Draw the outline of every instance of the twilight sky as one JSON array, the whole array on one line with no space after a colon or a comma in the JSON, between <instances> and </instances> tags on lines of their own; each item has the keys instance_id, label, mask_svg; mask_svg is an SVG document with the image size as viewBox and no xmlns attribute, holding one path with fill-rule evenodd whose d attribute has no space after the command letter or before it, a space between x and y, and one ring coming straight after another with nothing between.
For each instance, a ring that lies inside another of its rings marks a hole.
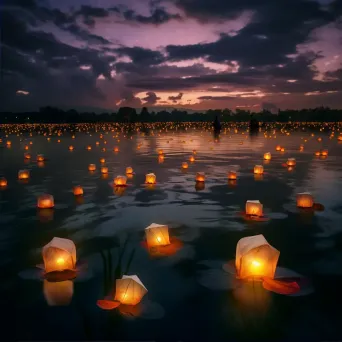
<instances>
[{"instance_id":1,"label":"twilight sky","mask_svg":"<svg viewBox=\"0 0 342 342\"><path fill-rule=\"evenodd\" d=\"M213 108L241 108L254 110L278 108L309 108L323 105L342 109L342 0L0 0L1 49L0 110L33 110L41 106L50 105L68 107L98 107L115 111L119 106L146 107L175 107L202 110Z\"/></svg>"}]
</instances>

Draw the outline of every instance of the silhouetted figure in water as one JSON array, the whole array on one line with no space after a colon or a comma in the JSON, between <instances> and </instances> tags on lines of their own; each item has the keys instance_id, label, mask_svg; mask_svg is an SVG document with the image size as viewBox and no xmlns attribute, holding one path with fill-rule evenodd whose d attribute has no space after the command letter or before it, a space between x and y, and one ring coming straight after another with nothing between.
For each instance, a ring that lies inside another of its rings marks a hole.
<instances>
[{"instance_id":1,"label":"silhouetted figure in water","mask_svg":"<svg viewBox=\"0 0 342 342\"><path fill-rule=\"evenodd\" d=\"M213 121L214 134L217 135L220 133L221 129L221 125L217 116L216 115L214 122Z\"/></svg>"},{"instance_id":2,"label":"silhouetted figure in water","mask_svg":"<svg viewBox=\"0 0 342 342\"><path fill-rule=\"evenodd\" d=\"M258 131L260 126L258 121L252 116L254 115L251 115L251 120L250 118L249 126L250 132L254 132Z\"/></svg>"}]
</instances>

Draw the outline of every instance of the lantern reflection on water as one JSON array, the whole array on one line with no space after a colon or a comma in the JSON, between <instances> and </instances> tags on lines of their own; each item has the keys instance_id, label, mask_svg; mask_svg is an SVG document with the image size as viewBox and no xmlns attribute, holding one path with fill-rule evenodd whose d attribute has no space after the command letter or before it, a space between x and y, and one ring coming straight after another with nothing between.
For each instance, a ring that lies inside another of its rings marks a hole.
<instances>
[{"instance_id":1,"label":"lantern reflection on water","mask_svg":"<svg viewBox=\"0 0 342 342\"><path fill-rule=\"evenodd\" d=\"M259 200L248 200L245 207L246 215L256 216L260 217L263 216L263 206L260 202Z\"/></svg>"},{"instance_id":2,"label":"lantern reflection on water","mask_svg":"<svg viewBox=\"0 0 342 342\"><path fill-rule=\"evenodd\" d=\"M123 275L121 279L116 279L116 287L115 300L120 302L121 304L130 305L137 305L142 299L148 291L139 278L135 275L130 276L128 275Z\"/></svg>"},{"instance_id":3,"label":"lantern reflection on water","mask_svg":"<svg viewBox=\"0 0 342 342\"><path fill-rule=\"evenodd\" d=\"M314 205L314 200L312 195L308 192L303 192L305 193L298 193L296 197L297 205L297 207L302 208L312 208Z\"/></svg>"},{"instance_id":4,"label":"lantern reflection on water","mask_svg":"<svg viewBox=\"0 0 342 342\"><path fill-rule=\"evenodd\" d=\"M76 247L72 240L62 238L54 237L48 244L43 247L42 253L44 264L45 272L48 273L58 271L75 270L76 264Z\"/></svg>"},{"instance_id":5,"label":"lantern reflection on water","mask_svg":"<svg viewBox=\"0 0 342 342\"><path fill-rule=\"evenodd\" d=\"M146 228L145 229L147 244L149 248L157 246L165 246L170 244L169 234L167 225L161 225L154 223L151 224L151 225Z\"/></svg>"},{"instance_id":6,"label":"lantern reflection on water","mask_svg":"<svg viewBox=\"0 0 342 342\"><path fill-rule=\"evenodd\" d=\"M237 278L244 279L252 278L256 280L265 277L273 279L280 253L280 252L270 245L264 237L263 235L257 235L242 238L238 241L236 249L236 258L235 263L237 275Z\"/></svg>"},{"instance_id":7,"label":"lantern reflection on water","mask_svg":"<svg viewBox=\"0 0 342 342\"><path fill-rule=\"evenodd\" d=\"M43 284L43 290L44 296L49 306L65 306L69 305L72 299L74 290L74 286L73 281L69 280L62 281L56 282L51 282L45 279Z\"/></svg>"}]
</instances>

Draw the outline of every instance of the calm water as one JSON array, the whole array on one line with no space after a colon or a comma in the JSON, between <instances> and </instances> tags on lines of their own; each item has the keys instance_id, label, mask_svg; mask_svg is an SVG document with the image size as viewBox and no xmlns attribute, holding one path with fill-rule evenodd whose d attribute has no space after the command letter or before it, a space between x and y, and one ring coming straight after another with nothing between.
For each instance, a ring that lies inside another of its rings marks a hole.
<instances>
[{"instance_id":1,"label":"calm water","mask_svg":"<svg viewBox=\"0 0 342 342\"><path fill-rule=\"evenodd\" d=\"M6 339L34 341L41 340L186 341L242 341L246 340L321 341L342 340L341 314L342 268L342 145L327 133L317 132L314 138L307 132L284 134L277 132L276 138L265 138L262 132L255 136L227 131L215 142L210 132L191 129L184 131L171 131L144 135L135 133L130 140L121 133L111 132L100 137L100 133L77 133L74 140L68 132L59 137L52 135L50 141L40 135L8 136L13 146L0 148L0 173L8 179L8 187L0 191L0 237L2 280L0 287L4 314L10 319L3 332L12 331ZM279 266L302 274L311 281L313 290L296 296L283 296L266 291L257 282L252 286L236 287L232 278L221 266L234 259L236 244L241 237L262 234L280 253ZM41 263L41 248L55 236L72 239L77 247L77 255L82 265L79 277L72 281L50 284L41 280L35 265ZM149 291L138 309L102 311L95 302L107 297L119 272L138 275ZM154 222L169 225L170 234L183 242L182 248L174 255L159 259L152 258L141 243L144 239L144 228ZM303 191L310 191L318 202L324 204L325 211L303 214L295 207L295 195ZM268 222L247 222L241 216L246 200L261 200ZM124 191L113 191L112 182L115 175L124 174L126 166L132 166L135 172ZM53 194L56 205L54 211L42 213L36 210L37 197L43 193ZM43 153L48 160L40 165L34 161L24 162L24 148L31 140L30 151L34 160L37 153ZM203 189L195 188L194 173L205 171L207 180ZM158 184L153 188L144 187L145 173L156 173ZM19 169L30 169L31 177L26 185L17 181L17 174ZM180 167L182 162L187 161L193 150L197 150L196 161L184 172ZM82 185L85 192L82 201L75 199L71 190L74 185ZM265 175L257 180L252 173L254 164L264 164ZM236 184L228 184L226 174L229 169L237 170L239 177ZM103 156L109 169L108 178L101 176L99 160ZM282 165L290 156L297 159L297 166L291 171ZM314 156L314 150L329 148L329 156L324 160ZM158 163L157 149L164 149L165 157L164 163ZM272 153L272 160L266 164L261 156L268 151ZM97 171L91 174L87 168L90 163L97 164ZM287 150L282 153L274 151L278 143ZM304 152L299 151L299 144L305 144ZM68 151L68 145L74 145L75 151ZM119 146L120 152L113 153L114 146ZM84 149L88 145L92 146L91 152Z\"/></svg>"}]
</instances>

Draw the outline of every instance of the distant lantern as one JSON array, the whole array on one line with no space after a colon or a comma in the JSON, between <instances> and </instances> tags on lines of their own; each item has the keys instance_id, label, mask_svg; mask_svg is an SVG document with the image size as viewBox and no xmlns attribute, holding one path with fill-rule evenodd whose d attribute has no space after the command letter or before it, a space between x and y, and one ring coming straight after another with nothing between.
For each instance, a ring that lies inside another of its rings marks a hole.
<instances>
[{"instance_id":1,"label":"distant lantern","mask_svg":"<svg viewBox=\"0 0 342 342\"><path fill-rule=\"evenodd\" d=\"M108 167L102 166L101 169L101 173L104 174L108 174Z\"/></svg>"},{"instance_id":2,"label":"distant lantern","mask_svg":"<svg viewBox=\"0 0 342 342\"><path fill-rule=\"evenodd\" d=\"M26 145L24 148L26 150L30 149L28 148L30 147Z\"/></svg>"},{"instance_id":3,"label":"distant lantern","mask_svg":"<svg viewBox=\"0 0 342 342\"><path fill-rule=\"evenodd\" d=\"M196 175L196 182L205 182L205 173L203 172L197 172Z\"/></svg>"},{"instance_id":4,"label":"distant lantern","mask_svg":"<svg viewBox=\"0 0 342 342\"><path fill-rule=\"evenodd\" d=\"M115 300L125 305L137 305L142 299L148 291L139 278L135 275L131 276L123 275L121 279L116 279L116 287Z\"/></svg>"},{"instance_id":5,"label":"distant lantern","mask_svg":"<svg viewBox=\"0 0 342 342\"><path fill-rule=\"evenodd\" d=\"M165 158L164 159L164 155L158 155L158 161L159 163L163 163Z\"/></svg>"},{"instance_id":6,"label":"distant lantern","mask_svg":"<svg viewBox=\"0 0 342 342\"><path fill-rule=\"evenodd\" d=\"M126 167L126 174L129 175L133 174L133 168L129 166L130 167Z\"/></svg>"},{"instance_id":7,"label":"distant lantern","mask_svg":"<svg viewBox=\"0 0 342 342\"><path fill-rule=\"evenodd\" d=\"M189 159L190 162L194 162L195 161L195 157L194 156L190 156Z\"/></svg>"},{"instance_id":8,"label":"distant lantern","mask_svg":"<svg viewBox=\"0 0 342 342\"><path fill-rule=\"evenodd\" d=\"M92 172L96 170L96 165L94 164L89 164L88 169L88 170Z\"/></svg>"},{"instance_id":9,"label":"distant lantern","mask_svg":"<svg viewBox=\"0 0 342 342\"><path fill-rule=\"evenodd\" d=\"M170 244L169 234L168 227L167 225L162 225L154 223L151 224L151 225L146 228L145 229L147 244L149 248L159 246L165 246Z\"/></svg>"},{"instance_id":10,"label":"distant lantern","mask_svg":"<svg viewBox=\"0 0 342 342\"><path fill-rule=\"evenodd\" d=\"M259 217L263 216L263 206L260 202L259 200L248 200L245 207L246 215L256 216Z\"/></svg>"},{"instance_id":11,"label":"distant lantern","mask_svg":"<svg viewBox=\"0 0 342 342\"><path fill-rule=\"evenodd\" d=\"M163 154L163 150L161 149L159 149L158 152L159 155L162 155Z\"/></svg>"},{"instance_id":12,"label":"distant lantern","mask_svg":"<svg viewBox=\"0 0 342 342\"><path fill-rule=\"evenodd\" d=\"M255 165L254 168L254 174L263 174L264 170L262 165Z\"/></svg>"},{"instance_id":13,"label":"distant lantern","mask_svg":"<svg viewBox=\"0 0 342 342\"><path fill-rule=\"evenodd\" d=\"M40 162L41 162L45 161L45 158L43 154L38 154L37 157L37 161Z\"/></svg>"},{"instance_id":14,"label":"distant lantern","mask_svg":"<svg viewBox=\"0 0 342 342\"><path fill-rule=\"evenodd\" d=\"M299 147L300 151L302 151L304 150L304 145L300 145L300 149Z\"/></svg>"},{"instance_id":15,"label":"distant lantern","mask_svg":"<svg viewBox=\"0 0 342 342\"><path fill-rule=\"evenodd\" d=\"M28 170L20 170L18 173L18 179L21 180L25 180L29 179L30 175L30 171Z\"/></svg>"},{"instance_id":16,"label":"distant lantern","mask_svg":"<svg viewBox=\"0 0 342 342\"><path fill-rule=\"evenodd\" d=\"M80 186L76 186L73 188L73 192L75 196L82 196L84 193L84 191L82 187Z\"/></svg>"},{"instance_id":17,"label":"distant lantern","mask_svg":"<svg viewBox=\"0 0 342 342\"><path fill-rule=\"evenodd\" d=\"M41 209L50 209L54 207L54 200L53 196L48 194L44 194L44 195L39 196L37 202L37 207Z\"/></svg>"},{"instance_id":18,"label":"distant lantern","mask_svg":"<svg viewBox=\"0 0 342 342\"><path fill-rule=\"evenodd\" d=\"M324 149L326 150L322 150L321 155L325 157L328 156L328 150Z\"/></svg>"},{"instance_id":19,"label":"distant lantern","mask_svg":"<svg viewBox=\"0 0 342 342\"><path fill-rule=\"evenodd\" d=\"M236 171L229 171L227 176L228 178L228 180L235 180L237 179L237 175Z\"/></svg>"},{"instance_id":20,"label":"distant lantern","mask_svg":"<svg viewBox=\"0 0 342 342\"><path fill-rule=\"evenodd\" d=\"M271 154L272 153L268 152L264 154L264 160L271 160Z\"/></svg>"},{"instance_id":21,"label":"distant lantern","mask_svg":"<svg viewBox=\"0 0 342 342\"><path fill-rule=\"evenodd\" d=\"M4 177L0 177L0 187L6 187L8 183L7 184L7 179Z\"/></svg>"},{"instance_id":22,"label":"distant lantern","mask_svg":"<svg viewBox=\"0 0 342 342\"><path fill-rule=\"evenodd\" d=\"M27 160L31 159L31 155L29 153L25 153L24 156L25 159Z\"/></svg>"},{"instance_id":23,"label":"distant lantern","mask_svg":"<svg viewBox=\"0 0 342 342\"><path fill-rule=\"evenodd\" d=\"M320 156L321 155L321 151L316 151L315 154L315 156Z\"/></svg>"},{"instance_id":24,"label":"distant lantern","mask_svg":"<svg viewBox=\"0 0 342 342\"><path fill-rule=\"evenodd\" d=\"M120 175L116 177L115 177L114 181L114 185L117 186L126 186L127 180L128 179L124 176Z\"/></svg>"},{"instance_id":25,"label":"distant lantern","mask_svg":"<svg viewBox=\"0 0 342 342\"><path fill-rule=\"evenodd\" d=\"M105 162L105 158L101 158L100 161L100 163L104 164Z\"/></svg>"},{"instance_id":26,"label":"distant lantern","mask_svg":"<svg viewBox=\"0 0 342 342\"><path fill-rule=\"evenodd\" d=\"M276 146L276 151L281 151L281 146L279 145Z\"/></svg>"},{"instance_id":27,"label":"distant lantern","mask_svg":"<svg viewBox=\"0 0 342 342\"><path fill-rule=\"evenodd\" d=\"M312 208L314 205L314 199L312 195L308 192L303 192L305 193L298 193L296 197L297 207L302 208Z\"/></svg>"},{"instance_id":28,"label":"distant lantern","mask_svg":"<svg viewBox=\"0 0 342 342\"><path fill-rule=\"evenodd\" d=\"M10 147L12 143L10 142L12 141L6 141L6 145L9 147Z\"/></svg>"},{"instance_id":29,"label":"distant lantern","mask_svg":"<svg viewBox=\"0 0 342 342\"><path fill-rule=\"evenodd\" d=\"M320 137L316 139L318 140L316 141L321 142L322 140L322 138Z\"/></svg>"},{"instance_id":30,"label":"distant lantern","mask_svg":"<svg viewBox=\"0 0 342 342\"><path fill-rule=\"evenodd\" d=\"M71 151L75 150L74 149L74 148L71 144L69 147L70 152Z\"/></svg>"},{"instance_id":31,"label":"distant lantern","mask_svg":"<svg viewBox=\"0 0 342 342\"><path fill-rule=\"evenodd\" d=\"M87 150L89 151L93 148L90 146L91 145L87 146Z\"/></svg>"},{"instance_id":32,"label":"distant lantern","mask_svg":"<svg viewBox=\"0 0 342 342\"><path fill-rule=\"evenodd\" d=\"M148 184L156 184L156 175L153 173L148 173L150 174L146 174L145 179L145 183Z\"/></svg>"},{"instance_id":33,"label":"distant lantern","mask_svg":"<svg viewBox=\"0 0 342 342\"><path fill-rule=\"evenodd\" d=\"M296 159L294 158L288 158L287 163L286 161L287 166L288 166L292 167L296 165Z\"/></svg>"},{"instance_id":34,"label":"distant lantern","mask_svg":"<svg viewBox=\"0 0 342 342\"><path fill-rule=\"evenodd\" d=\"M75 270L76 266L76 246L72 240L56 237L54 237L48 244L43 247L42 253L44 264L45 272L48 273L58 271Z\"/></svg>"},{"instance_id":35,"label":"distant lantern","mask_svg":"<svg viewBox=\"0 0 342 342\"><path fill-rule=\"evenodd\" d=\"M188 169L188 167L189 167L187 162L183 162L182 165L182 169Z\"/></svg>"},{"instance_id":36,"label":"distant lantern","mask_svg":"<svg viewBox=\"0 0 342 342\"><path fill-rule=\"evenodd\" d=\"M236 258L235 262L237 277L239 279L246 279L250 278L256 280L261 279L265 277L273 279L275 274L280 252L269 244L263 235L257 235L253 236L245 237L238 241L236 249Z\"/></svg>"},{"instance_id":37,"label":"distant lantern","mask_svg":"<svg viewBox=\"0 0 342 342\"><path fill-rule=\"evenodd\" d=\"M72 280L67 280L63 281L53 282L44 279L43 292L48 305L51 306L65 306L69 305L72 299L74 290L74 284Z\"/></svg>"},{"instance_id":38,"label":"distant lantern","mask_svg":"<svg viewBox=\"0 0 342 342\"><path fill-rule=\"evenodd\" d=\"M198 153L196 152L198 151L194 150L192 151L193 155L196 155Z\"/></svg>"},{"instance_id":39,"label":"distant lantern","mask_svg":"<svg viewBox=\"0 0 342 342\"><path fill-rule=\"evenodd\" d=\"M283 152L285 151L285 148L283 147L282 146L280 151Z\"/></svg>"},{"instance_id":40,"label":"distant lantern","mask_svg":"<svg viewBox=\"0 0 342 342\"><path fill-rule=\"evenodd\" d=\"M342 135L339 135L337 139L338 141L342 141Z\"/></svg>"},{"instance_id":41,"label":"distant lantern","mask_svg":"<svg viewBox=\"0 0 342 342\"><path fill-rule=\"evenodd\" d=\"M114 147L114 152L119 152L119 147L115 146L117 147Z\"/></svg>"}]
</instances>

